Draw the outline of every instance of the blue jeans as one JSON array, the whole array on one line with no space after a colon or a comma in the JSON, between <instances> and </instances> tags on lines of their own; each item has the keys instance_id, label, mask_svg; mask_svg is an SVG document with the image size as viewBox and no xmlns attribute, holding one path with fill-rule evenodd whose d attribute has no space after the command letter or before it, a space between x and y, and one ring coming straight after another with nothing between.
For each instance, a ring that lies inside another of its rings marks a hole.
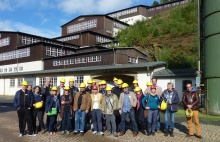
<instances>
[{"instance_id":1,"label":"blue jeans","mask_svg":"<svg viewBox=\"0 0 220 142\"><path fill-rule=\"evenodd\" d=\"M121 117L121 121L120 128L121 132L125 132L125 122L127 115L128 113L130 117L130 119L132 123L133 132L138 132L137 124L135 118L135 114L134 110L130 110L130 112L122 112Z\"/></svg>"},{"instance_id":2,"label":"blue jeans","mask_svg":"<svg viewBox=\"0 0 220 142\"><path fill-rule=\"evenodd\" d=\"M66 123L64 122L67 122L67 131L70 131L70 117L71 115L70 110L64 110L64 115L62 121L62 131L65 131L65 128L66 124L65 126Z\"/></svg>"},{"instance_id":3,"label":"blue jeans","mask_svg":"<svg viewBox=\"0 0 220 142\"><path fill-rule=\"evenodd\" d=\"M93 109L92 112L92 118L94 131L97 131L102 132L102 113L100 109Z\"/></svg>"},{"instance_id":4,"label":"blue jeans","mask_svg":"<svg viewBox=\"0 0 220 142\"><path fill-rule=\"evenodd\" d=\"M156 130L159 131L160 129L160 111L158 109L157 119L156 126Z\"/></svg>"},{"instance_id":5,"label":"blue jeans","mask_svg":"<svg viewBox=\"0 0 220 142\"><path fill-rule=\"evenodd\" d=\"M75 132L78 132L80 129L80 132L84 132L85 120L86 112L79 109L75 112Z\"/></svg>"},{"instance_id":6,"label":"blue jeans","mask_svg":"<svg viewBox=\"0 0 220 142\"><path fill-rule=\"evenodd\" d=\"M174 121L175 112L173 112L168 109L166 109L164 117L165 119L165 129L168 130L168 113L170 116L170 127L173 131L174 127L175 119Z\"/></svg>"},{"instance_id":7,"label":"blue jeans","mask_svg":"<svg viewBox=\"0 0 220 142\"><path fill-rule=\"evenodd\" d=\"M148 132L150 133L153 132L151 133L155 132L156 124L157 122L158 110L148 110Z\"/></svg>"},{"instance_id":8,"label":"blue jeans","mask_svg":"<svg viewBox=\"0 0 220 142\"><path fill-rule=\"evenodd\" d=\"M55 128L56 124L55 126L57 119L57 115L53 115L55 116L46 116L49 117L49 132L53 132Z\"/></svg>"}]
</instances>

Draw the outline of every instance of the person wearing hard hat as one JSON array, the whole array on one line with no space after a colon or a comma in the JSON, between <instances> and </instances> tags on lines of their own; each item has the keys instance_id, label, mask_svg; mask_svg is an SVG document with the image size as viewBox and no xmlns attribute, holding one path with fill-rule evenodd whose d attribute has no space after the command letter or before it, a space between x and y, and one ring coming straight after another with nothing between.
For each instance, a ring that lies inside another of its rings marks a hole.
<instances>
[{"instance_id":1,"label":"person wearing hard hat","mask_svg":"<svg viewBox=\"0 0 220 142\"><path fill-rule=\"evenodd\" d=\"M53 87L52 87L51 91L51 95L46 98L46 110L45 110L48 116L47 116L49 119L49 125L48 129L49 135L54 135L57 130L56 126L57 122L57 116L60 111L60 97L57 92L58 92L58 88L55 86Z\"/></svg>"},{"instance_id":2,"label":"person wearing hard hat","mask_svg":"<svg viewBox=\"0 0 220 142\"><path fill-rule=\"evenodd\" d=\"M116 86L112 88L112 92L117 95L117 96L119 100L120 95L123 91L122 87L123 81L120 79L118 79L117 82L117 86Z\"/></svg>"},{"instance_id":3,"label":"person wearing hard hat","mask_svg":"<svg viewBox=\"0 0 220 142\"><path fill-rule=\"evenodd\" d=\"M92 86L96 85L96 81L94 79L92 82Z\"/></svg>"},{"instance_id":4,"label":"person wearing hard hat","mask_svg":"<svg viewBox=\"0 0 220 142\"><path fill-rule=\"evenodd\" d=\"M136 137L138 135L138 131L137 124L135 118L135 112L134 108L136 107L137 103L137 99L135 94L133 93L135 92L128 91L129 85L127 83L123 83L122 85L123 91L120 95L119 102L119 112L121 115L121 120L119 136L123 136L125 133L125 121L128 113L129 115L132 123L133 133L133 137Z\"/></svg>"},{"instance_id":5,"label":"person wearing hard hat","mask_svg":"<svg viewBox=\"0 0 220 142\"><path fill-rule=\"evenodd\" d=\"M132 83L133 85L130 89L129 87L129 91L135 92L134 89L139 86L138 82L139 81L135 79Z\"/></svg>"},{"instance_id":6,"label":"person wearing hard hat","mask_svg":"<svg viewBox=\"0 0 220 142\"><path fill-rule=\"evenodd\" d=\"M24 119L26 120L28 127L28 132L29 136L35 136L37 135L33 133L33 128L31 120L31 109L33 106L33 93L31 91L27 90L28 85L27 81L23 81L21 85L23 87L15 93L14 101L14 105L17 110L19 125L19 130L20 132L19 137L22 137L24 134L25 129L24 126Z\"/></svg>"},{"instance_id":7,"label":"person wearing hard hat","mask_svg":"<svg viewBox=\"0 0 220 142\"><path fill-rule=\"evenodd\" d=\"M57 87L58 90L57 91L58 96L60 97L64 94L64 90L66 79L65 78L61 78L60 81L60 85L58 86Z\"/></svg>"},{"instance_id":8,"label":"person wearing hard hat","mask_svg":"<svg viewBox=\"0 0 220 142\"><path fill-rule=\"evenodd\" d=\"M185 110L187 110L188 109L193 111L193 116L191 117L186 117L187 122L189 131L189 133L185 136L188 137L194 136L194 135L192 120L193 119L195 124L196 134L199 139L203 139L203 137L201 135L201 130L199 120L199 116L198 107L200 100L199 96L197 92L192 90L193 86L192 87L192 83L187 83L186 88L187 86L187 92L186 90L183 94L182 100Z\"/></svg>"},{"instance_id":9,"label":"person wearing hard hat","mask_svg":"<svg viewBox=\"0 0 220 142\"><path fill-rule=\"evenodd\" d=\"M145 133L146 127L146 119L144 115L144 107L143 109L141 100L145 97L144 96L140 87L136 86L138 87L135 87L134 91L136 95L137 101L137 106L133 109L135 109L135 117L137 124L138 128L140 131L141 132L145 135L146 135L146 131Z\"/></svg>"},{"instance_id":10,"label":"person wearing hard hat","mask_svg":"<svg viewBox=\"0 0 220 142\"><path fill-rule=\"evenodd\" d=\"M87 86L85 90L86 90L86 93L87 91L90 95L92 92L92 86L93 80L91 78L87 80Z\"/></svg>"},{"instance_id":11,"label":"person wearing hard hat","mask_svg":"<svg viewBox=\"0 0 220 142\"><path fill-rule=\"evenodd\" d=\"M114 87L117 87L117 84L118 80L115 76L113 79Z\"/></svg>"},{"instance_id":12,"label":"person wearing hard hat","mask_svg":"<svg viewBox=\"0 0 220 142\"><path fill-rule=\"evenodd\" d=\"M101 87L102 81L99 81L98 85L99 89L100 91L101 89Z\"/></svg>"},{"instance_id":13,"label":"person wearing hard hat","mask_svg":"<svg viewBox=\"0 0 220 142\"><path fill-rule=\"evenodd\" d=\"M171 135L169 136L174 137L173 131L174 129L174 124L175 124L174 120L175 120L174 118L175 114L178 110L178 106L177 106L179 102L179 98L178 93L173 87L173 83L168 83L167 85L167 89L163 91L163 92L160 98L160 101L166 101L164 102L168 105L167 108L166 108L162 109L162 102L161 105L161 110L164 110L165 109L165 113L164 118L165 125L164 136L168 136L169 133ZM170 132L169 132L168 127L168 116L170 116Z\"/></svg>"},{"instance_id":14,"label":"person wearing hard hat","mask_svg":"<svg viewBox=\"0 0 220 142\"><path fill-rule=\"evenodd\" d=\"M107 136L110 136L111 132L115 137L118 137L118 135L116 131L116 125L115 118L116 120L116 115L119 116L118 109L118 97L114 94L112 92L112 88L109 86L107 86L106 89L106 94L103 98L102 105L102 111L105 116L106 120L107 132Z\"/></svg>"},{"instance_id":15,"label":"person wearing hard hat","mask_svg":"<svg viewBox=\"0 0 220 142\"><path fill-rule=\"evenodd\" d=\"M81 83L80 86L80 92L77 92L74 98L74 104L73 108L75 113L75 126L74 135L78 134L80 131L80 135L83 136L84 134L84 130L86 114L89 112L91 101L91 97L89 93L85 90L86 86L86 84L85 83Z\"/></svg>"},{"instance_id":16,"label":"person wearing hard hat","mask_svg":"<svg viewBox=\"0 0 220 142\"><path fill-rule=\"evenodd\" d=\"M66 134L69 135L70 133L70 127L71 121L72 111L73 101L72 97L70 93L70 88L69 86L65 86L64 89L64 95L61 96L61 103L60 116L62 119L61 135L62 134L66 133L65 132L65 128L67 127L67 129Z\"/></svg>"},{"instance_id":17,"label":"person wearing hard hat","mask_svg":"<svg viewBox=\"0 0 220 142\"><path fill-rule=\"evenodd\" d=\"M92 115L93 129L94 131L91 133L96 134L98 131L99 133L99 135L103 136L104 134L102 128L102 113L101 108L102 110L102 104L103 98L102 94L98 92L98 88L95 84L94 86L92 86L91 102L91 111Z\"/></svg>"},{"instance_id":18,"label":"person wearing hard hat","mask_svg":"<svg viewBox=\"0 0 220 142\"><path fill-rule=\"evenodd\" d=\"M151 93L146 95L142 100L142 105L147 111L148 109L148 115L147 119L148 123L148 131L147 136L150 136L152 134L154 137L155 133L156 125L157 121L157 117L160 106L160 102L159 97L156 93L156 86L152 85L151 88Z\"/></svg>"},{"instance_id":19,"label":"person wearing hard hat","mask_svg":"<svg viewBox=\"0 0 220 142\"><path fill-rule=\"evenodd\" d=\"M152 82L147 82L146 84L147 88L145 90L143 95L147 96L145 95L152 92L151 91L150 87L153 85Z\"/></svg>"},{"instance_id":20,"label":"person wearing hard hat","mask_svg":"<svg viewBox=\"0 0 220 142\"><path fill-rule=\"evenodd\" d=\"M102 80L101 83L101 89L99 90L99 94L100 93L104 96L106 92L105 88L106 90L106 86L107 82L104 80Z\"/></svg>"},{"instance_id":21,"label":"person wearing hard hat","mask_svg":"<svg viewBox=\"0 0 220 142\"><path fill-rule=\"evenodd\" d=\"M40 86L35 86L33 90L34 90L33 92L34 96L33 105L34 106L33 111L33 121L32 119L33 129L34 133L37 134L40 129L42 134L45 132L43 117L44 111L43 105L44 103L44 99L42 93L41 95L41 90ZM36 126L36 118L38 118L39 124L38 129Z\"/></svg>"}]
</instances>

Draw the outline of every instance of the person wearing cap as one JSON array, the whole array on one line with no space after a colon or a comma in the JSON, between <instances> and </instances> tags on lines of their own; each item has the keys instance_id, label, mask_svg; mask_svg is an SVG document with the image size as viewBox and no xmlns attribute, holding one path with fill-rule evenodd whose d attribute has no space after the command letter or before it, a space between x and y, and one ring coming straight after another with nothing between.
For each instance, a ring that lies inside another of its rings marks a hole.
<instances>
[{"instance_id":1,"label":"person wearing cap","mask_svg":"<svg viewBox=\"0 0 220 142\"><path fill-rule=\"evenodd\" d=\"M75 126L74 135L78 134L80 130L80 135L83 136L84 134L85 119L86 115L89 111L91 104L91 97L89 93L85 90L86 86L86 84L85 83L81 83L80 86L80 92L77 92L74 98L74 104L73 109L75 113Z\"/></svg>"},{"instance_id":2,"label":"person wearing cap","mask_svg":"<svg viewBox=\"0 0 220 142\"><path fill-rule=\"evenodd\" d=\"M162 103L163 99L168 105L165 111L164 118L165 128L164 132L164 136L168 136L169 132L168 125L168 114L170 117L170 136L173 137L174 137L173 131L174 129L174 123L175 125L174 118L175 114L178 110L178 106L177 106L179 102L179 98L178 93L173 87L173 83L168 83L167 85L167 89L163 91L162 96L161 94L160 100Z\"/></svg>"},{"instance_id":3,"label":"person wearing cap","mask_svg":"<svg viewBox=\"0 0 220 142\"><path fill-rule=\"evenodd\" d=\"M115 76L113 79L114 87L117 87L117 84L118 80Z\"/></svg>"},{"instance_id":4,"label":"person wearing cap","mask_svg":"<svg viewBox=\"0 0 220 142\"><path fill-rule=\"evenodd\" d=\"M102 105L102 111L105 116L106 120L107 132L108 137L112 132L115 137L118 137L118 135L116 131L116 123L115 119L116 119L115 112L118 111L118 97L114 94L112 92L112 88L109 86L107 86L106 89L106 94L103 98Z\"/></svg>"},{"instance_id":5,"label":"person wearing cap","mask_svg":"<svg viewBox=\"0 0 220 142\"><path fill-rule=\"evenodd\" d=\"M96 81L94 79L92 82L92 86L96 85Z\"/></svg>"},{"instance_id":6,"label":"person wearing cap","mask_svg":"<svg viewBox=\"0 0 220 142\"><path fill-rule=\"evenodd\" d=\"M33 106L33 93L27 89L28 84L27 81L23 81L21 85L23 87L15 93L14 101L14 105L17 110L19 125L19 130L20 132L19 137L22 137L24 134L25 129L24 126L24 119L26 120L28 127L28 132L29 136L36 136L33 132L33 128L31 120L31 109Z\"/></svg>"},{"instance_id":7,"label":"person wearing cap","mask_svg":"<svg viewBox=\"0 0 220 142\"><path fill-rule=\"evenodd\" d=\"M128 87L129 87L127 83L123 83L122 85L123 91L120 95L119 102L119 112L121 115L121 120L119 136L123 136L125 133L125 121L128 113L129 115L132 123L133 133L133 137L136 137L138 135L138 131L137 124L135 118L135 112L134 108L136 107L137 103L137 99L135 94L133 93L135 92L128 91Z\"/></svg>"},{"instance_id":8,"label":"person wearing cap","mask_svg":"<svg viewBox=\"0 0 220 142\"><path fill-rule=\"evenodd\" d=\"M42 93L41 95L41 90L40 86L35 86L33 90L34 90L33 93L34 96L33 105L34 106L32 115L33 115L32 123L33 125L33 130L35 134L39 133L37 132L41 130L42 135L45 131L43 118L44 110L43 106L44 102L44 99ZM37 103L40 103L38 102L42 103L42 107L38 108L37 107ZM38 117L39 124L38 129L36 125L36 120Z\"/></svg>"},{"instance_id":9,"label":"person wearing cap","mask_svg":"<svg viewBox=\"0 0 220 142\"><path fill-rule=\"evenodd\" d=\"M64 90L66 79L65 78L61 78L60 81L60 85L58 86L57 87L58 90L57 91L58 96L60 97L64 94Z\"/></svg>"},{"instance_id":10,"label":"person wearing cap","mask_svg":"<svg viewBox=\"0 0 220 142\"><path fill-rule=\"evenodd\" d=\"M101 89L101 87L102 81L99 81L98 85L99 89L100 91Z\"/></svg>"},{"instance_id":11,"label":"person wearing cap","mask_svg":"<svg viewBox=\"0 0 220 142\"><path fill-rule=\"evenodd\" d=\"M134 91L135 89L135 88L139 86L138 82L139 81L135 79L132 83L133 85L130 89L129 87L129 91L136 92Z\"/></svg>"},{"instance_id":12,"label":"person wearing cap","mask_svg":"<svg viewBox=\"0 0 220 142\"><path fill-rule=\"evenodd\" d=\"M55 86L53 87L52 88L51 95L46 98L46 110L45 110L48 116L47 116L49 119L49 125L48 129L49 135L51 135L55 134L56 130L57 130L56 126L57 122L57 116L60 111L60 97L57 92L58 92L58 88ZM49 112L53 111L52 110L52 108L56 108L57 114L51 115L49 117L48 112Z\"/></svg>"},{"instance_id":13,"label":"person wearing cap","mask_svg":"<svg viewBox=\"0 0 220 142\"><path fill-rule=\"evenodd\" d=\"M135 108L135 117L138 127L138 128L140 131L141 132L145 135L146 135L145 129L146 131L146 123L147 121L144 115L144 108L142 106L142 102L141 102L144 97L144 96L140 87L137 86L134 90L135 93L137 98L137 104Z\"/></svg>"},{"instance_id":14,"label":"person wearing cap","mask_svg":"<svg viewBox=\"0 0 220 142\"><path fill-rule=\"evenodd\" d=\"M91 78L87 80L87 86L85 90L90 94L92 93L92 86L93 80Z\"/></svg>"},{"instance_id":15,"label":"person wearing cap","mask_svg":"<svg viewBox=\"0 0 220 142\"><path fill-rule=\"evenodd\" d=\"M65 128L67 127L66 135L67 133L67 135L70 134L70 127L71 119L70 121L72 114L72 103L73 105L72 101L73 101L71 94L70 96L70 88L69 86L65 86L64 89L64 95L61 96L61 103L60 116L62 119L62 125L61 132L62 130L61 134L64 134L66 129Z\"/></svg>"},{"instance_id":16,"label":"person wearing cap","mask_svg":"<svg viewBox=\"0 0 220 142\"><path fill-rule=\"evenodd\" d=\"M151 92L150 86L151 87L153 85L152 82L147 82L146 84L147 88L145 90L143 95L146 96L146 94L150 94Z\"/></svg>"},{"instance_id":17,"label":"person wearing cap","mask_svg":"<svg viewBox=\"0 0 220 142\"><path fill-rule=\"evenodd\" d=\"M151 93L146 95L142 100L142 106L146 109L148 110L148 119L147 117L148 125L148 129L147 136L150 136L152 134L154 137L155 133L156 125L158 112L160 107L160 102L159 97L156 93L156 86L152 85L154 86L151 86ZM146 104L147 102L147 106Z\"/></svg>"},{"instance_id":18,"label":"person wearing cap","mask_svg":"<svg viewBox=\"0 0 220 142\"><path fill-rule=\"evenodd\" d=\"M101 112L102 106L102 102L103 98L102 94L98 92L98 88L95 84L92 88L91 101L91 109L92 117L93 127L94 131L91 133L96 134L98 131L99 133L99 135L104 135L102 128L102 110Z\"/></svg>"},{"instance_id":19,"label":"person wearing cap","mask_svg":"<svg viewBox=\"0 0 220 142\"><path fill-rule=\"evenodd\" d=\"M99 94L100 93L104 96L105 96L106 90L105 91L107 82L104 80L102 80L101 83L101 89L99 90Z\"/></svg>"}]
</instances>

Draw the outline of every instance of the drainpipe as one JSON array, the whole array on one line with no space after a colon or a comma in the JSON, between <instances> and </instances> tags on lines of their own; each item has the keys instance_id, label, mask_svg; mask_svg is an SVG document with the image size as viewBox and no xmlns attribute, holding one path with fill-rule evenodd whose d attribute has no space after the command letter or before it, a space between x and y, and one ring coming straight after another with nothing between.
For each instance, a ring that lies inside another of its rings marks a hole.
<instances>
[{"instance_id":1,"label":"drainpipe","mask_svg":"<svg viewBox=\"0 0 220 142\"><path fill-rule=\"evenodd\" d=\"M115 65L115 56L116 58L115 53L115 49L113 48L114 60L113 64Z\"/></svg>"}]
</instances>

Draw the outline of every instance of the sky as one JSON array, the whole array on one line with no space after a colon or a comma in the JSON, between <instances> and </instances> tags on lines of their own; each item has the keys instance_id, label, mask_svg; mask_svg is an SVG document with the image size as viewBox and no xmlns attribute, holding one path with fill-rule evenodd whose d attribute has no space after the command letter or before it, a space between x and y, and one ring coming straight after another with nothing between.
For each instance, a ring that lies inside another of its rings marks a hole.
<instances>
[{"instance_id":1,"label":"sky","mask_svg":"<svg viewBox=\"0 0 220 142\"><path fill-rule=\"evenodd\" d=\"M96 14L104 14L108 13L122 9L138 5L146 5L151 6L154 0L0 0L0 31L17 31L36 35L51 38L57 37L61 36L61 26L71 20L81 15Z\"/></svg>"}]
</instances>

